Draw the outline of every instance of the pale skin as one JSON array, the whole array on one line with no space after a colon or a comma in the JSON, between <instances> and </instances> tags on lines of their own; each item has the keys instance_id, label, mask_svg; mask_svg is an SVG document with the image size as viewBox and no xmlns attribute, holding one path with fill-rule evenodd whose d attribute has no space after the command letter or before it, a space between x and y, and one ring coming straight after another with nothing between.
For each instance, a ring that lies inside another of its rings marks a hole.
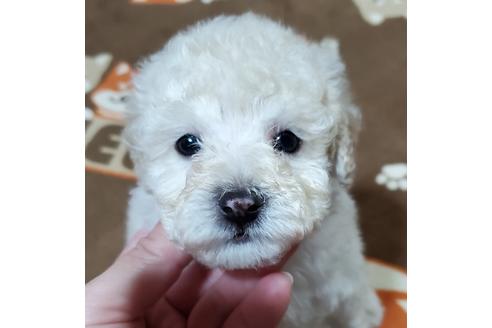
<instances>
[{"instance_id":1,"label":"pale skin","mask_svg":"<svg viewBox=\"0 0 492 328\"><path fill-rule=\"evenodd\" d=\"M282 264L266 269L233 271L209 270L193 260L190 256L177 249L166 237L162 227L159 223L150 233L139 232L107 270L86 285L86 326L103 328L170 327L210 328L214 327L249 327L270 328L278 325L289 304L293 278L288 274L279 271Z\"/></svg>"}]
</instances>

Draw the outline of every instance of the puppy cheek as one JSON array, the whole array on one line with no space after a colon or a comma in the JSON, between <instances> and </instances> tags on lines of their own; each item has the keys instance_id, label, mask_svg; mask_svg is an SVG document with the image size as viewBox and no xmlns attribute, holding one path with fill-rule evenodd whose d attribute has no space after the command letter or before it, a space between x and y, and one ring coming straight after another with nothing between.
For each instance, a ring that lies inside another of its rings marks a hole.
<instances>
[{"instance_id":1,"label":"puppy cheek","mask_svg":"<svg viewBox=\"0 0 492 328\"><path fill-rule=\"evenodd\" d=\"M290 205L290 211L295 219L293 225L303 237L311 232L324 218L328 216L331 203L331 194L329 180L329 176L326 170L321 169L315 169L307 170L297 176L296 182L298 187L296 193L290 193L286 198L286 203Z\"/></svg>"},{"instance_id":2,"label":"puppy cheek","mask_svg":"<svg viewBox=\"0 0 492 328\"><path fill-rule=\"evenodd\" d=\"M182 246L181 240L183 225L188 222L181 222L180 218L182 210L186 201L186 196L183 192L183 187L175 184L171 185L161 182L160 182L154 191L156 197L160 208L161 222L168 238L180 246Z\"/></svg>"},{"instance_id":3,"label":"puppy cheek","mask_svg":"<svg viewBox=\"0 0 492 328\"><path fill-rule=\"evenodd\" d=\"M211 196L209 191L197 188L186 188L179 196L172 212L169 216L173 226L173 235L177 243L192 251L197 248L209 248L209 244L221 238L219 227L217 225L216 209L213 202L210 200Z\"/></svg>"},{"instance_id":4,"label":"puppy cheek","mask_svg":"<svg viewBox=\"0 0 492 328\"><path fill-rule=\"evenodd\" d=\"M317 213L325 211L330 202L331 197L330 176L326 167L328 167L328 163L324 161L318 164L318 166L310 168L309 170L305 170L299 174L299 183L304 193L304 197L306 208L310 215L314 215L315 219L319 219Z\"/></svg>"}]
</instances>

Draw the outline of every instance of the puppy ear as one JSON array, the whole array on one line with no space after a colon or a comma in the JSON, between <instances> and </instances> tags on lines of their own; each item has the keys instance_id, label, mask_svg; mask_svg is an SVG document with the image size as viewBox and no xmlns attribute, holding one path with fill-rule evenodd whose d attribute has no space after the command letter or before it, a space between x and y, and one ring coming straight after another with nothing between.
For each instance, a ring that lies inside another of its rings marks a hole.
<instances>
[{"instance_id":1,"label":"puppy ear","mask_svg":"<svg viewBox=\"0 0 492 328\"><path fill-rule=\"evenodd\" d=\"M344 112L338 124L337 133L333 142L330 146L328 151L333 165L332 170L333 174L343 186L350 187L353 183L356 164L355 161L355 147L360 127L360 112L358 108L354 106L351 106Z\"/></svg>"},{"instance_id":2,"label":"puppy ear","mask_svg":"<svg viewBox=\"0 0 492 328\"><path fill-rule=\"evenodd\" d=\"M325 38L320 43L320 47L322 55L322 62L326 76L326 93L324 97L324 101L329 110L336 115L335 137L329 147L328 154L331 164L331 175L338 180L340 184L346 187L350 187L353 182L355 167L355 146L360 128L361 122L361 114L359 108L353 104L349 90L349 85L345 75L345 67L340 57L338 41L331 38Z\"/></svg>"}]
</instances>

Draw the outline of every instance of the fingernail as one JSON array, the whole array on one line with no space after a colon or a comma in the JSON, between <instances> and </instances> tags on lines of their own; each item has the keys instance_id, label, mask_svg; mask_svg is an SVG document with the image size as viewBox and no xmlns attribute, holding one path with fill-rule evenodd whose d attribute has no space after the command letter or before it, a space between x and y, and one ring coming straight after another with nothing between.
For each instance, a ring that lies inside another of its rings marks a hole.
<instances>
[{"instance_id":1,"label":"fingernail","mask_svg":"<svg viewBox=\"0 0 492 328\"><path fill-rule=\"evenodd\" d=\"M289 273L289 272L282 272L288 279L290 282L292 286L294 282L294 278L293 278L292 274Z\"/></svg>"}]
</instances>

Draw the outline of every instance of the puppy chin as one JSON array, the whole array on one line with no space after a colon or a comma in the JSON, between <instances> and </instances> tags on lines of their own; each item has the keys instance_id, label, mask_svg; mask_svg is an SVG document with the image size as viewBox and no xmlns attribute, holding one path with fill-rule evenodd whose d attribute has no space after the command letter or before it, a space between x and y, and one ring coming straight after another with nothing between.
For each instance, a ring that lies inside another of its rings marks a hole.
<instances>
[{"instance_id":1,"label":"puppy chin","mask_svg":"<svg viewBox=\"0 0 492 328\"><path fill-rule=\"evenodd\" d=\"M242 241L226 243L213 249L192 251L192 256L199 262L210 268L219 268L227 270L242 269L255 269L272 266L278 263L289 249L288 245L281 245L274 243L269 243L254 241Z\"/></svg>"}]
</instances>

